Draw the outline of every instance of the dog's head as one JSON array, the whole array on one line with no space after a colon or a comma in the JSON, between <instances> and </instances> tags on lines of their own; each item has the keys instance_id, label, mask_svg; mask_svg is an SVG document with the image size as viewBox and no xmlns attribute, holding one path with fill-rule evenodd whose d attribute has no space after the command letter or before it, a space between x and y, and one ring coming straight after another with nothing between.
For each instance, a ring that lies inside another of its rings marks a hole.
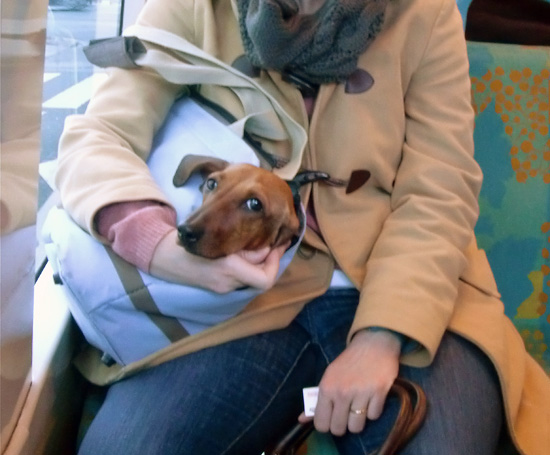
<instances>
[{"instance_id":1,"label":"dog's head","mask_svg":"<svg viewBox=\"0 0 550 455\"><path fill-rule=\"evenodd\" d=\"M187 156L182 161L174 177L174 186L182 186L193 173L200 172L203 177L202 191L203 195L203 203L178 229L179 239L183 247L190 253L209 258L216 258L235 253L242 250L252 250L283 245L299 235L300 223L295 207L291 189L286 182L271 172L249 164L230 164L222 160L209 157Z\"/></svg>"}]
</instances>

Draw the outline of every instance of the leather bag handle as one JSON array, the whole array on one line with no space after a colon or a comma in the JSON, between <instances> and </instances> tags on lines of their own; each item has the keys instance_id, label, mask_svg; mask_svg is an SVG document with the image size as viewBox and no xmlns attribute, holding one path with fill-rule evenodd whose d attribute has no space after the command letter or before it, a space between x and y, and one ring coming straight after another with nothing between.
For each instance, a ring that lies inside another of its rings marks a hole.
<instances>
[{"instance_id":1,"label":"leather bag handle","mask_svg":"<svg viewBox=\"0 0 550 455\"><path fill-rule=\"evenodd\" d=\"M397 377L389 393L399 398L401 404L398 416L384 443L375 455L396 455L397 451L405 445L419 429L425 417L427 409L427 400L424 392L421 387L411 381ZM283 437L271 451L266 452L267 455L294 455L298 449L313 431L313 422L298 423L286 434Z\"/></svg>"}]
</instances>

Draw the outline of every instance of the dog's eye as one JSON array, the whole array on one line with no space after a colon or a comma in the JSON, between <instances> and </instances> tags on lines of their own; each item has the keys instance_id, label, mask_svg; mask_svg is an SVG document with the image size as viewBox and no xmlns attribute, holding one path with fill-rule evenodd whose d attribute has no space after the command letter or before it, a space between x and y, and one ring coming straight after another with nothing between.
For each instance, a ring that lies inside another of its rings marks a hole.
<instances>
[{"instance_id":1,"label":"dog's eye","mask_svg":"<svg viewBox=\"0 0 550 455\"><path fill-rule=\"evenodd\" d=\"M251 198L246 201L246 207L251 211L256 212L260 212L263 208L261 201L256 198Z\"/></svg>"},{"instance_id":2,"label":"dog's eye","mask_svg":"<svg viewBox=\"0 0 550 455\"><path fill-rule=\"evenodd\" d=\"M206 180L205 185L206 189L210 191L212 191L216 188L218 183L217 182L215 179L211 178L210 178Z\"/></svg>"}]
</instances>

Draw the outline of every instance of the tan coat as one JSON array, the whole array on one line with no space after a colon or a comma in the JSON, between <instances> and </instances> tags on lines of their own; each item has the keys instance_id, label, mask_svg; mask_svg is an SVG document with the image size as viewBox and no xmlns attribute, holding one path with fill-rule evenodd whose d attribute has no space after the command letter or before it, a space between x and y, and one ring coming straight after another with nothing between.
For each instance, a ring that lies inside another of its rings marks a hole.
<instances>
[{"instance_id":1,"label":"tan coat","mask_svg":"<svg viewBox=\"0 0 550 455\"><path fill-rule=\"evenodd\" d=\"M545 455L550 447L550 379L527 353L511 321L506 316L484 252L477 249L473 234L482 175L473 157L473 120L466 50L460 17L454 0L391 0L388 7L383 30L358 63L374 77L374 86L362 94L347 94L343 85L330 84L321 87L310 123L300 93L274 73L261 73L260 84L277 98L290 115L308 129L310 140L303 157L303 166L329 172L333 177L347 179L355 169L369 170L372 176L362 188L347 195L343 189L319 184L304 192L304 199L313 198L323 239L308 231L303 254L296 257L275 288L254 300L241 315L202 333L186 339L138 363L113 371L96 365L86 373L96 381L113 380L175 356L235 338L288 325L306 301L326 291L336 262L361 292L360 302L350 334L363 327L380 326L400 332L419 342L423 348L401 358L404 363L418 367L430 365L445 330L450 329L475 343L491 358L500 377L509 429L522 454ZM93 232L93 216L102 206L122 200L150 199L165 200L150 178L143 160L147 155L153 135L180 89L150 72L115 70L93 99L85 116L70 117L61 143L58 182L65 207L81 225ZM233 4L228 0L211 1L201 0L149 0L138 22L178 34L229 64L243 53ZM239 104L223 89L205 88L204 93L239 115Z\"/></svg>"}]
</instances>

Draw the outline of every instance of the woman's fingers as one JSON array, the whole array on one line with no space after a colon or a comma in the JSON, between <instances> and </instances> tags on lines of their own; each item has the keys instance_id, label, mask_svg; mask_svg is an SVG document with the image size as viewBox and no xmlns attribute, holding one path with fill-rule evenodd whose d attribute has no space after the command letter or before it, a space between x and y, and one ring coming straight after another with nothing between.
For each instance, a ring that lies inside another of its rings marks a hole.
<instances>
[{"instance_id":1,"label":"woman's fingers","mask_svg":"<svg viewBox=\"0 0 550 455\"><path fill-rule=\"evenodd\" d=\"M258 250L244 250L236 254L241 257L246 261L252 264L260 264L265 261L271 250L268 246Z\"/></svg>"},{"instance_id":2,"label":"woman's fingers","mask_svg":"<svg viewBox=\"0 0 550 455\"><path fill-rule=\"evenodd\" d=\"M237 255L238 259L234 264L232 269L236 278L240 281L243 286L250 286L259 289L267 290L273 286L277 278L280 260L286 249L282 246L271 250L268 248L256 251L246 251L242 252Z\"/></svg>"},{"instance_id":3,"label":"woman's fingers","mask_svg":"<svg viewBox=\"0 0 550 455\"><path fill-rule=\"evenodd\" d=\"M339 436L348 431L355 433L361 432L366 424L367 419L374 420L380 417L388 393L397 375L399 365L400 343L399 339L389 332L358 332L344 352L328 366L319 385L319 395L314 419L315 427L320 431L325 432L329 431L333 434Z\"/></svg>"},{"instance_id":4,"label":"woman's fingers","mask_svg":"<svg viewBox=\"0 0 550 455\"><path fill-rule=\"evenodd\" d=\"M348 424L347 426L349 431L352 433L360 433L364 429L366 422L368 414L368 404L360 405L352 404L349 411Z\"/></svg>"},{"instance_id":5,"label":"woman's fingers","mask_svg":"<svg viewBox=\"0 0 550 455\"><path fill-rule=\"evenodd\" d=\"M273 286L277 278L280 260L286 249L284 246L273 249L268 247L254 251L246 251L218 259L207 259L189 253L177 244L177 232L174 228L159 244L154 253L150 268L150 274L169 281L204 288L219 293L226 293L242 287L251 287L266 290Z\"/></svg>"},{"instance_id":6,"label":"woman's fingers","mask_svg":"<svg viewBox=\"0 0 550 455\"><path fill-rule=\"evenodd\" d=\"M374 420L378 419L381 415L383 411L385 403L386 398L389 391L389 389L380 392L372 397L369 403L366 416L370 420Z\"/></svg>"},{"instance_id":7,"label":"woman's fingers","mask_svg":"<svg viewBox=\"0 0 550 455\"><path fill-rule=\"evenodd\" d=\"M387 394L387 392L381 392L378 394L372 394L368 391L362 391L355 394L353 399L349 398L340 398L333 400L326 396L320 391L320 393L314 419L316 430L323 432L330 432L337 436L341 436L347 431L354 433L359 433L364 429L367 419L371 420L375 420L379 418L382 412Z\"/></svg>"},{"instance_id":8,"label":"woman's fingers","mask_svg":"<svg viewBox=\"0 0 550 455\"><path fill-rule=\"evenodd\" d=\"M332 407L332 413L330 427L330 432L337 436L341 436L345 434L348 428L350 413L351 402L347 400L341 400L341 401L334 403Z\"/></svg>"}]
</instances>

